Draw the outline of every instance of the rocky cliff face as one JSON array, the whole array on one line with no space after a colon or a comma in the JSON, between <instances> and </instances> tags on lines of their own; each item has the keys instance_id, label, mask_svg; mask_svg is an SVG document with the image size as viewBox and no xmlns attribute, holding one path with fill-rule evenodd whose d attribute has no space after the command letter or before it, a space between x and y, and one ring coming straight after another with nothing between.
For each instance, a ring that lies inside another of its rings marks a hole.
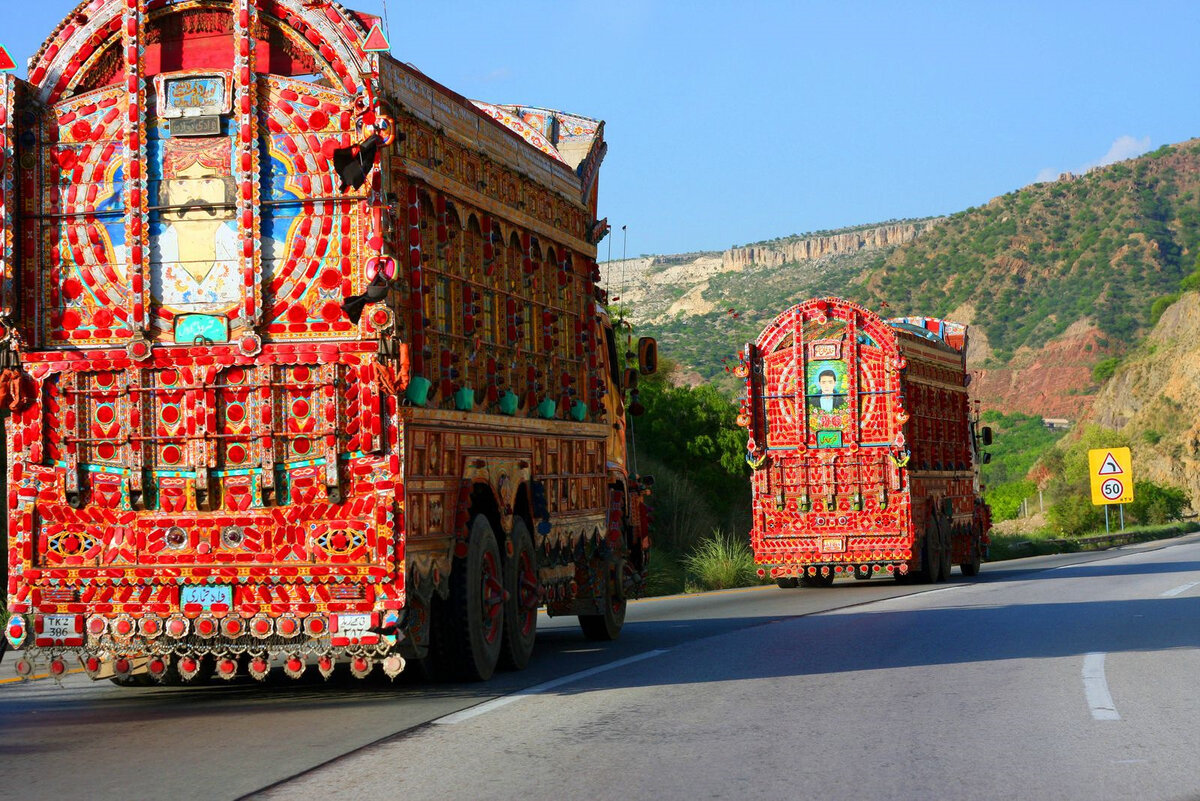
<instances>
[{"instance_id":1,"label":"rocky cliff face","mask_svg":"<svg viewBox=\"0 0 1200 801\"><path fill-rule=\"evenodd\" d=\"M895 246L910 241L941 219L903 222L832 232L826 235L789 239L726 250L722 255L722 271L742 271L751 266L771 268L793 263L818 260L833 255L845 255Z\"/></svg>"},{"instance_id":2,"label":"rocky cliff face","mask_svg":"<svg viewBox=\"0 0 1200 801\"><path fill-rule=\"evenodd\" d=\"M1096 397L1087 393L1095 388L1092 373L1095 362L1114 353L1093 321L1084 319L1073 324L1062 334L1048 341L1040 348L1023 347L1003 366L984 366L990 350L982 327L972 327L967 362L973 373L972 394L981 400L983 409L1023 413L1036 416L1078 420ZM950 314L950 319L963 322L973 322L964 316Z\"/></svg>"},{"instance_id":3,"label":"rocky cliff face","mask_svg":"<svg viewBox=\"0 0 1200 801\"><path fill-rule=\"evenodd\" d=\"M720 275L756 271L756 283L795 282L800 276L842 260L864 260L874 252L910 241L942 218L933 218L859 227L800 237L792 237L716 252L648 256L601 263L603 283L612 298L629 308L632 319L637 323L652 324L679 317L688 318L711 313L731 299L721 292L710 291L711 280Z\"/></svg>"},{"instance_id":4,"label":"rocky cliff face","mask_svg":"<svg viewBox=\"0 0 1200 801\"><path fill-rule=\"evenodd\" d=\"M1087 420L1125 433L1132 441L1135 480L1147 479L1184 488L1191 496L1194 509L1200 502L1200 293L1190 292L1168 308L1149 335L1124 361L1113 377L1097 395Z\"/></svg>"}]
</instances>

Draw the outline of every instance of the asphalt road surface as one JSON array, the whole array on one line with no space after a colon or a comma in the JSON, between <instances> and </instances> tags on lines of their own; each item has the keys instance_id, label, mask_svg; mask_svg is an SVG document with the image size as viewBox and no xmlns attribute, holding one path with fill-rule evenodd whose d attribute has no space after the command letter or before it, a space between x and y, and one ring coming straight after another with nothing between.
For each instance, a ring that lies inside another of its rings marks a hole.
<instances>
[{"instance_id":1,"label":"asphalt road surface","mask_svg":"<svg viewBox=\"0 0 1200 801\"><path fill-rule=\"evenodd\" d=\"M980 578L920 587L842 579L829 589L757 588L635 602L617 643L589 644L571 619L543 620L532 667L477 685L426 685L345 679L254 682L173 688L122 688L73 674L64 681L13 682L11 653L0 671L0 798L185 799L258 798L453 799L810 798L1200 799L1200 536L1098 553L1056 556L986 565Z\"/></svg>"}]
</instances>

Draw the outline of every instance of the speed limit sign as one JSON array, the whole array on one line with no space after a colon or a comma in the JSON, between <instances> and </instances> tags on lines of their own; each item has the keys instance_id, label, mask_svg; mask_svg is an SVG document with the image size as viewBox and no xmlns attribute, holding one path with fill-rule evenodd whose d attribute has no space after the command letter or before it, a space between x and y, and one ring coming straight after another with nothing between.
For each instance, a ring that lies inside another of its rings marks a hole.
<instances>
[{"instance_id":1,"label":"speed limit sign","mask_svg":"<svg viewBox=\"0 0 1200 801\"><path fill-rule=\"evenodd\" d=\"M1134 497L1131 453L1128 447L1093 449L1089 451L1089 467L1092 501L1094 505L1122 504L1132 502Z\"/></svg>"},{"instance_id":2,"label":"speed limit sign","mask_svg":"<svg viewBox=\"0 0 1200 801\"><path fill-rule=\"evenodd\" d=\"M1105 499L1112 501L1117 501L1122 495L1124 491L1124 486L1120 480L1114 478L1110 478L1103 481L1100 488L1101 493Z\"/></svg>"}]
</instances>

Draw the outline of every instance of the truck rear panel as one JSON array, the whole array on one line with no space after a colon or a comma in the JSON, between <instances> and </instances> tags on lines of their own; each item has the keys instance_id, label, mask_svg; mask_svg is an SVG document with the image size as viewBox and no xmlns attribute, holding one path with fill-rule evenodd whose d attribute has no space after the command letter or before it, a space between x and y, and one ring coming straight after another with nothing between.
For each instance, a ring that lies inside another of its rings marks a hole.
<instances>
[{"instance_id":1,"label":"truck rear panel","mask_svg":"<svg viewBox=\"0 0 1200 801\"><path fill-rule=\"evenodd\" d=\"M776 579L908 573L918 565L926 529L945 516L950 540L971 517L976 495L965 374L965 328L946 323L962 336L954 344L905 323L891 323L855 304L832 297L803 302L779 315L746 350L743 367L748 389L741 418L750 430L748 460L754 469L752 545L758 562ZM942 509L947 498L956 511Z\"/></svg>"}]
</instances>

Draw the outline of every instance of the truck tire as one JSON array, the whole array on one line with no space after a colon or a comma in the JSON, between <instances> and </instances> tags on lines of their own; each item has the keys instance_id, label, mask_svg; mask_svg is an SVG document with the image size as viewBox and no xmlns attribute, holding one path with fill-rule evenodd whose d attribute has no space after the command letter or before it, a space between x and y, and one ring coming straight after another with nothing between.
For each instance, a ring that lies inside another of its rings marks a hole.
<instances>
[{"instance_id":1,"label":"truck tire","mask_svg":"<svg viewBox=\"0 0 1200 801\"><path fill-rule=\"evenodd\" d=\"M978 533L973 531L970 536L969 553L968 561L961 564L960 568L964 576L971 577L977 576L981 568L982 558L980 539Z\"/></svg>"},{"instance_id":2,"label":"truck tire","mask_svg":"<svg viewBox=\"0 0 1200 801\"><path fill-rule=\"evenodd\" d=\"M939 525L939 530L942 535L941 539L942 545L940 571L940 576L939 581L947 581L951 578L952 567L953 545L953 530L950 522L948 521L943 525Z\"/></svg>"},{"instance_id":3,"label":"truck tire","mask_svg":"<svg viewBox=\"0 0 1200 801\"><path fill-rule=\"evenodd\" d=\"M540 602L536 558L532 538L523 519L516 518L509 538L512 548L512 555L504 562L504 585L507 595L504 605L504 629L499 664L503 669L520 670L527 666L533 653Z\"/></svg>"},{"instance_id":4,"label":"truck tire","mask_svg":"<svg viewBox=\"0 0 1200 801\"><path fill-rule=\"evenodd\" d=\"M504 594L502 561L494 533L486 517L477 514L471 524L466 558L455 558L450 578L450 594L446 608L446 649L452 661L449 672L456 678L469 681L484 681L492 676L499 659L503 638Z\"/></svg>"},{"instance_id":5,"label":"truck tire","mask_svg":"<svg viewBox=\"0 0 1200 801\"><path fill-rule=\"evenodd\" d=\"M798 587L800 583L799 579L795 577L779 577L774 580L777 586L782 589L793 589Z\"/></svg>"},{"instance_id":6,"label":"truck tire","mask_svg":"<svg viewBox=\"0 0 1200 801\"><path fill-rule=\"evenodd\" d=\"M594 641L610 641L618 639L626 614L627 602L619 585L623 576L623 559L618 558L608 563L602 604L603 612L599 614L582 614L578 616L579 624L586 639Z\"/></svg>"},{"instance_id":7,"label":"truck tire","mask_svg":"<svg viewBox=\"0 0 1200 801\"><path fill-rule=\"evenodd\" d=\"M923 583L934 583L938 581L941 570L942 561L940 545L940 534L936 519L931 517L926 525L920 561L920 571L918 580Z\"/></svg>"}]
</instances>

